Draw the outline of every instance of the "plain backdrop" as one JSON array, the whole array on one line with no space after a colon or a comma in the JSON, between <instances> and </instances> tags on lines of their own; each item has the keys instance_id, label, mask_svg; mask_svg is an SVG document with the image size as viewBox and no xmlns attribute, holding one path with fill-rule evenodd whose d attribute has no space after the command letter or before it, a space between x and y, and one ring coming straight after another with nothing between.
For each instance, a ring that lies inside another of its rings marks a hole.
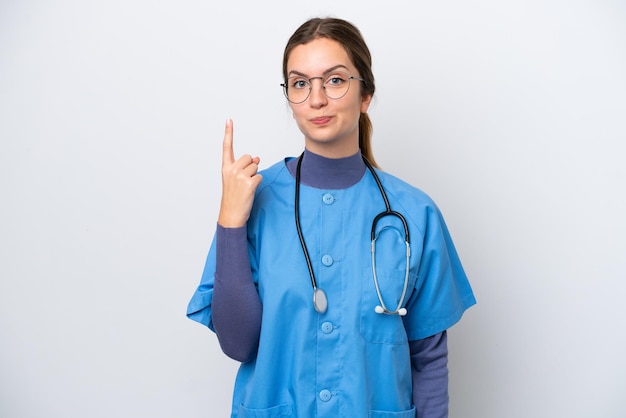
<instances>
[{"instance_id":1,"label":"plain backdrop","mask_svg":"<svg viewBox=\"0 0 626 418\"><path fill-rule=\"evenodd\" d=\"M197 285L214 231L221 190L220 165L224 120L229 117L235 120L235 152L260 155L262 168L302 150L303 142L280 90L282 50L290 34L310 16L345 17L360 28L373 53L378 92L371 110L375 133L374 152L383 168L429 193L442 209L479 301L449 333L451 418L626 417L626 162L626 4L619 0L524 0L343 2L148 0L72 1L0 0L0 416L8 418L227 417L237 363L222 355L213 332L185 318L186 305Z\"/></svg>"}]
</instances>

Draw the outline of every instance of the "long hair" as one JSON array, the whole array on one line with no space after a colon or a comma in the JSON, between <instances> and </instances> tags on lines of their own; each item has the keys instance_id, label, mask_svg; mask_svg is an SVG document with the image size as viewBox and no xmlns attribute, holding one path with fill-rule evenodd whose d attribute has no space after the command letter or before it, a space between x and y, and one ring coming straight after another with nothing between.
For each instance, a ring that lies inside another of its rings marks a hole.
<instances>
[{"instance_id":1,"label":"long hair","mask_svg":"<svg viewBox=\"0 0 626 418\"><path fill-rule=\"evenodd\" d=\"M335 41L342 45L363 80L361 84L361 91L362 97L374 95L375 85L372 69L372 58L369 50L360 31L351 23L341 19L333 18L314 18L305 22L292 34L285 48L283 58L283 78L287 80L287 62L292 51L296 46L304 44L319 38L327 38ZM373 156L371 141L373 129L371 121L367 113L361 113L359 119L359 146L362 154L373 166L378 167Z\"/></svg>"}]
</instances>

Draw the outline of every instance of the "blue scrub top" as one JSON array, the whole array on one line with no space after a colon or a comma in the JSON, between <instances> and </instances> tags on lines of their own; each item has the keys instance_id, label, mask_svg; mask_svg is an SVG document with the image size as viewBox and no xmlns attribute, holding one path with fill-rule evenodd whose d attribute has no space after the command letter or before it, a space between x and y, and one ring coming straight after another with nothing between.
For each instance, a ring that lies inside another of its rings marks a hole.
<instances>
[{"instance_id":1,"label":"blue scrub top","mask_svg":"<svg viewBox=\"0 0 626 418\"><path fill-rule=\"evenodd\" d=\"M262 326L257 357L240 366L234 389L232 417L330 417L413 418L411 368L408 341L422 339L446 330L460 319L464 311L475 303L474 296L440 212L432 200L423 192L391 175L378 171L392 209L403 214L408 223L411 239L409 286L404 305L408 312L406 316L376 314L374 309L379 303L373 279L371 255L371 227L373 218L386 208L372 175L368 171L356 185L343 190L323 190L300 185L300 220L319 288L327 292L328 308L324 314L317 313L313 306L311 281L294 222L295 182L284 160L262 172L263 180L257 191L248 226L248 242L252 272L263 306ZM377 276L382 295L388 308L395 308L401 295L405 276L405 248L403 227L396 218L386 217L379 222L376 255ZM212 329L211 308L215 267L215 245L211 245L200 285L188 305L188 316Z\"/></svg>"}]
</instances>

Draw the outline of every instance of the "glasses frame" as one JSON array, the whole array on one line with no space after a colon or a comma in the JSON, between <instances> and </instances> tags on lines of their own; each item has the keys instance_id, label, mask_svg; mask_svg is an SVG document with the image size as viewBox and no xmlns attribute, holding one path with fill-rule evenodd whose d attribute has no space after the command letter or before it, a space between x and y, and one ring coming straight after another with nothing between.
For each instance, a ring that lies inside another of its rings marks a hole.
<instances>
[{"instance_id":1,"label":"glasses frame","mask_svg":"<svg viewBox=\"0 0 626 418\"><path fill-rule=\"evenodd\" d=\"M306 80L308 84L309 89L307 95L303 100L299 101L294 101L289 98L288 91L288 86L287 81L279 85L283 88L283 92L288 101L293 104L300 104L305 102L310 96L313 87L312 80L317 79L322 80L322 90L325 96L330 99L334 100L338 100L344 97L348 92L350 88L350 81L353 80L364 82L365 80L359 77L352 76L347 73L339 72L340 73L334 72L326 76L316 76L308 78L301 76L302 80ZM348 86L346 90L341 96L337 97L332 97L328 96L324 82L326 77L332 78L333 74L346 74L348 83Z\"/></svg>"}]
</instances>

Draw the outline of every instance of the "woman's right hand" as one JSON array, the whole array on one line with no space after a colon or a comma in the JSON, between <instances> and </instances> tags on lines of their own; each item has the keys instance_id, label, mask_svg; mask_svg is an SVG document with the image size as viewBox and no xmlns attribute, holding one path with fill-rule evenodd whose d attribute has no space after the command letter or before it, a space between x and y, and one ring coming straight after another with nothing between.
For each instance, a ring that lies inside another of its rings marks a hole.
<instances>
[{"instance_id":1,"label":"woman's right hand","mask_svg":"<svg viewBox=\"0 0 626 418\"><path fill-rule=\"evenodd\" d=\"M220 210L218 218L218 224L227 228L232 228L244 226L248 220L254 199L255 191L263 178L258 172L259 157L253 157L247 154L242 156L236 161L234 157L233 144L233 121L229 118L226 122L224 139L223 144L222 167L222 194Z\"/></svg>"}]
</instances>

